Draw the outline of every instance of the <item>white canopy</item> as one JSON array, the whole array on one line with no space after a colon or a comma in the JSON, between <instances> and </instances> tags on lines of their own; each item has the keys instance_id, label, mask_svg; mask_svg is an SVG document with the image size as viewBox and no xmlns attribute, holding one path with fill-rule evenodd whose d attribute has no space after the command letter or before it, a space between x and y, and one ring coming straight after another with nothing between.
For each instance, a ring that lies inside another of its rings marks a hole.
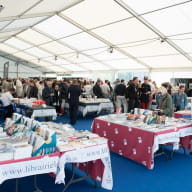
<instances>
[{"instance_id":1,"label":"white canopy","mask_svg":"<svg viewBox=\"0 0 192 192\"><path fill-rule=\"evenodd\" d=\"M98 71L137 70L163 70L186 69L186 71L192 68L192 14L192 1L188 0L142 0L59 0L21 0L17 1L7 0L2 0L1 3L4 7L0 13L0 56L11 59L17 62L31 66L42 72L67 72Z\"/></svg>"}]
</instances>

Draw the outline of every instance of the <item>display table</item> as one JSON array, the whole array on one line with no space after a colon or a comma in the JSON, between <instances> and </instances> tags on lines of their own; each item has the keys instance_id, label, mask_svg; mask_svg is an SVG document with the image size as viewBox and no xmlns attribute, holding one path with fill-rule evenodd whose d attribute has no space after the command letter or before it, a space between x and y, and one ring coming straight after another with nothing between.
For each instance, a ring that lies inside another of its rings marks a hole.
<instances>
[{"instance_id":1,"label":"display table","mask_svg":"<svg viewBox=\"0 0 192 192\"><path fill-rule=\"evenodd\" d=\"M103 144L92 145L88 145L88 146L69 151L63 152L59 160L57 176L56 177L56 183L65 183L65 173L64 168L66 163L79 163L76 165L85 171L85 167L80 166L82 165L86 166L85 162L89 162L89 169L87 174L88 174L94 179L100 181L102 181L102 187L106 189L111 190L113 186L112 172L111 167L110 156L109 149L107 143L101 143ZM102 161L95 161L97 160L101 159L100 160ZM83 164L78 164L80 163L85 163ZM90 160L91 161L93 162L91 164Z\"/></svg>"},{"instance_id":2,"label":"display table","mask_svg":"<svg viewBox=\"0 0 192 192\"><path fill-rule=\"evenodd\" d=\"M75 130L70 124L59 124L52 122L39 122L37 121L17 113L14 113L12 118L7 118L5 122L4 127L0 127L0 184L9 179L24 177L34 175L35 180L36 182L36 175L40 174L53 172L56 176L56 183L65 183L65 170L64 168L66 163L78 163L77 167L86 172L87 176L76 179L72 178L67 184L63 191L71 184L80 181L84 179L91 178L95 181L102 181L102 187L111 190L113 185L110 156L107 139L98 136L98 135L86 130L82 131ZM72 174L74 177L74 169L72 169ZM34 188L38 189L36 183Z\"/></svg>"},{"instance_id":3,"label":"display table","mask_svg":"<svg viewBox=\"0 0 192 192\"><path fill-rule=\"evenodd\" d=\"M84 118L88 113L93 112L97 112L95 113L99 114L104 110L109 111L109 113L113 113L114 111L114 107L112 102L108 99L104 99L100 98L96 99L90 98L81 98L79 102L79 109L78 109L82 114ZM69 108L69 104L67 103L66 102L65 108Z\"/></svg>"},{"instance_id":4,"label":"display table","mask_svg":"<svg viewBox=\"0 0 192 192\"><path fill-rule=\"evenodd\" d=\"M93 179L100 181L102 181L102 187L111 190L113 185L112 173L111 166L109 150L107 143L103 143L98 145L79 148L75 150L67 151L61 153L59 152L52 154L44 156L27 158L23 159L16 160L0 161L0 184L9 179L13 179L20 178L28 176L49 173L56 173L56 179L55 183L65 183L65 170L64 168L66 163L80 163L84 162L85 163L76 165L83 170L85 169L80 167L86 165L85 162L89 162L89 168L88 172Z\"/></svg>"},{"instance_id":5,"label":"display table","mask_svg":"<svg viewBox=\"0 0 192 192\"><path fill-rule=\"evenodd\" d=\"M162 129L151 127L150 126L146 127L139 126L133 125L131 121L126 120L125 114L122 114L121 118L117 118L116 119L117 115L111 115L99 117L94 119L92 126L92 131L100 135L101 136L105 137L109 140L109 144L110 150L123 156L133 160L144 165L149 169L153 169L154 165L154 156L155 152L157 152L159 148L159 144L173 143L173 149L178 149L180 140L180 137L184 137L188 135L192 134L192 124L190 123L178 127L174 126L165 127Z\"/></svg>"},{"instance_id":6,"label":"display table","mask_svg":"<svg viewBox=\"0 0 192 192\"><path fill-rule=\"evenodd\" d=\"M72 177L70 181L66 185L64 188L64 191L72 184L80 181L85 179L92 178L94 182L98 181L102 181L102 187L111 190L113 185L112 174L109 150L106 139L102 138L98 141L99 137L81 141L77 140L73 141L66 145L59 144L58 147L59 152L52 154L35 157L31 157L15 160L12 159L16 156L9 156L10 160L0 161L0 184L9 179L16 179L16 192L18 192L18 178L34 175L34 186L38 191L37 180L37 174L52 173L56 174L56 179L55 183L65 183L65 170L64 168L66 163L72 164ZM86 177L82 177L75 179L74 163L78 163L76 166L86 173Z\"/></svg>"},{"instance_id":7,"label":"display table","mask_svg":"<svg viewBox=\"0 0 192 192\"><path fill-rule=\"evenodd\" d=\"M49 106L47 106L47 105L43 107L44 106L40 106L34 107L22 104L15 103L14 106L15 104L14 110L15 108L15 112L20 113L20 114L25 115L32 118L33 119L35 119L37 117L52 117L54 121L56 119L57 115L55 107Z\"/></svg>"}]
</instances>

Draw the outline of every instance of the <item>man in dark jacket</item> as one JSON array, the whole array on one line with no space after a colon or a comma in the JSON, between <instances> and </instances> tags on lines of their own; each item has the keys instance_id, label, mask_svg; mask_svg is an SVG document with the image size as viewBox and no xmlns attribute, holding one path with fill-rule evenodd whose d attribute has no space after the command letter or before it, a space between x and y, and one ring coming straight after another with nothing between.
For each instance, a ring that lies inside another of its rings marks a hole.
<instances>
[{"instance_id":1,"label":"man in dark jacket","mask_svg":"<svg viewBox=\"0 0 192 192\"><path fill-rule=\"evenodd\" d=\"M97 81L93 88L93 92L96 97L97 95L97 98L104 98L103 95L102 90L100 86L101 84L101 80L97 80Z\"/></svg>"},{"instance_id":2,"label":"man in dark jacket","mask_svg":"<svg viewBox=\"0 0 192 192\"><path fill-rule=\"evenodd\" d=\"M126 92L126 98L128 101L128 112L132 112L130 111L133 110L135 108L140 107L138 95L139 94L138 91L138 81L139 83L138 77L134 77L131 84L127 87Z\"/></svg>"},{"instance_id":3,"label":"man in dark jacket","mask_svg":"<svg viewBox=\"0 0 192 192\"><path fill-rule=\"evenodd\" d=\"M151 87L148 83L148 78L146 77L144 77L144 82L141 87L141 108L143 109L147 109L149 108L149 104L151 91Z\"/></svg>"},{"instance_id":4,"label":"man in dark jacket","mask_svg":"<svg viewBox=\"0 0 192 192\"><path fill-rule=\"evenodd\" d=\"M61 100L62 98L61 103L61 108L60 106L61 109L60 110L61 114L64 114L65 110L64 112L65 104L67 102L68 98L68 81L67 80L63 80L65 81L61 82L59 86L60 88Z\"/></svg>"},{"instance_id":5,"label":"man in dark jacket","mask_svg":"<svg viewBox=\"0 0 192 192\"><path fill-rule=\"evenodd\" d=\"M55 106L57 114L61 113L60 112L61 103L62 99L61 97L61 93L59 89L59 85L55 84L54 89L54 101L53 105Z\"/></svg>"},{"instance_id":6,"label":"man in dark jacket","mask_svg":"<svg viewBox=\"0 0 192 192\"><path fill-rule=\"evenodd\" d=\"M126 91L125 81L122 79L120 84L118 85L117 86L115 90L116 104L116 113L120 113L121 109L122 104L123 105L124 111L124 113L127 113L127 102L125 97Z\"/></svg>"},{"instance_id":7,"label":"man in dark jacket","mask_svg":"<svg viewBox=\"0 0 192 192\"><path fill-rule=\"evenodd\" d=\"M73 84L68 88L68 98L69 104L70 120L70 124L72 124L72 125L76 123L77 117L78 108L79 104L79 97L81 93L81 90L79 86L78 87L78 83L77 80L73 80Z\"/></svg>"},{"instance_id":8,"label":"man in dark jacket","mask_svg":"<svg viewBox=\"0 0 192 192\"><path fill-rule=\"evenodd\" d=\"M30 82L30 89L29 93L28 98L36 98L37 100L38 96L38 88L37 88L35 83L32 79Z\"/></svg>"},{"instance_id":9,"label":"man in dark jacket","mask_svg":"<svg viewBox=\"0 0 192 192\"><path fill-rule=\"evenodd\" d=\"M53 88L52 87L52 82L48 81L47 84L47 86L43 89L42 96L43 100L47 103L45 104L52 106L54 101L54 92L55 92Z\"/></svg>"}]
</instances>

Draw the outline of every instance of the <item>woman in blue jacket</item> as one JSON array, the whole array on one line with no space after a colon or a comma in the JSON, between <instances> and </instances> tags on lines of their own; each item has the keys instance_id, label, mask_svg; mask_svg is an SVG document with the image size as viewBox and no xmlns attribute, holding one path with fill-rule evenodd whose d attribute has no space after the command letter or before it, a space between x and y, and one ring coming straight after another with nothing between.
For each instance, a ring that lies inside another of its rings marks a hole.
<instances>
[{"instance_id":1,"label":"woman in blue jacket","mask_svg":"<svg viewBox=\"0 0 192 192\"><path fill-rule=\"evenodd\" d=\"M179 89L178 93L175 93L173 97L174 110L176 111L185 110L187 107L188 103L187 96L185 92L185 88L182 84L179 88Z\"/></svg>"}]
</instances>

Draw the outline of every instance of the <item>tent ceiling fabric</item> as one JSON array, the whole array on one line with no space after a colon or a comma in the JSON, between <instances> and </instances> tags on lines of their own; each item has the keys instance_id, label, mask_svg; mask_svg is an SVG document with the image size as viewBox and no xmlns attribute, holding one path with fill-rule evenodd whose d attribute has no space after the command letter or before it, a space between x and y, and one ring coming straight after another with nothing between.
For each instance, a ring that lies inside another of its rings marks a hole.
<instances>
[{"instance_id":1,"label":"tent ceiling fabric","mask_svg":"<svg viewBox=\"0 0 192 192\"><path fill-rule=\"evenodd\" d=\"M17 49L21 50L26 49L32 47L31 45L14 37L11 38L4 42L4 43L8 45L16 48Z\"/></svg>"},{"instance_id":2,"label":"tent ceiling fabric","mask_svg":"<svg viewBox=\"0 0 192 192\"><path fill-rule=\"evenodd\" d=\"M175 68L192 68L192 28L191 24L192 18L191 14L192 8L192 1L182 0L155 0L85 0L69 0L63 1L41 0L19 0L22 6L18 6L11 0L2 0L1 3L4 7L0 15L0 55L35 68L43 72L70 72L93 71L106 71L129 70L149 70Z\"/></svg>"},{"instance_id":3,"label":"tent ceiling fabric","mask_svg":"<svg viewBox=\"0 0 192 192\"><path fill-rule=\"evenodd\" d=\"M192 2L190 3L189 3L163 10L149 14L148 14L143 17L151 23L151 24L157 28L163 33L167 36L181 33L187 33L192 32L192 24L191 26L192 16L191 14L192 10Z\"/></svg>"},{"instance_id":4,"label":"tent ceiling fabric","mask_svg":"<svg viewBox=\"0 0 192 192\"><path fill-rule=\"evenodd\" d=\"M158 36L150 30L144 25L135 18L131 18L133 19L130 19L113 24L100 28L93 30L93 32L97 34L103 38L106 39L111 42L115 45L120 45L120 46L125 43L128 43L134 41L142 41L146 39L158 38Z\"/></svg>"},{"instance_id":5,"label":"tent ceiling fabric","mask_svg":"<svg viewBox=\"0 0 192 192\"><path fill-rule=\"evenodd\" d=\"M89 29L104 25L120 20L130 17L132 16L125 10L118 5L112 0L86 0L81 3L73 7L72 8L62 12L62 13L88 29ZM86 14L80 14L85 11L86 9Z\"/></svg>"},{"instance_id":6,"label":"tent ceiling fabric","mask_svg":"<svg viewBox=\"0 0 192 192\"><path fill-rule=\"evenodd\" d=\"M66 37L70 35L75 34L81 31L81 30L70 23L61 18L62 17L56 16L54 16L35 26L34 28L39 30L47 34L52 36L52 37L57 39L60 38ZM50 26L54 26L55 27L50 27Z\"/></svg>"},{"instance_id":7,"label":"tent ceiling fabric","mask_svg":"<svg viewBox=\"0 0 192 192\"><path fill-rule=\"evenodd\" d=\"M74 52L74 51L66 46L63 45L55 41L52 41L52 42L44 44L38 47L45 49L43 50L46 50L51 52L55 55L60 55L68 53L70 53Z\"/></svg>"},{"instance_id":8,"label":"tent ceiling fabric","mask_svg":"<svg viewBox=\"0 0 192 192\"><path fill-rule=\"evenodd\" d=\"M20 30L13 30L9 31L0 31L0 38L2 38L6 39L10 38L16 34L22 31Z\"/></svg>"},{"instance_id":9,"label":"tent ceiling fabric","mask_svg":"<svg viewBox=\"0 0 192 192\"><path fill-rule=\"evenodd\" d=\"M152 0L146 0L142 1L138 0L123 0L123 1L138 13L140 14L156 10L161 9L165 7L172 6L170 5L181 3L185 1L185 0L155 0L156 1Z\"/></svg>"}]
</instances>

